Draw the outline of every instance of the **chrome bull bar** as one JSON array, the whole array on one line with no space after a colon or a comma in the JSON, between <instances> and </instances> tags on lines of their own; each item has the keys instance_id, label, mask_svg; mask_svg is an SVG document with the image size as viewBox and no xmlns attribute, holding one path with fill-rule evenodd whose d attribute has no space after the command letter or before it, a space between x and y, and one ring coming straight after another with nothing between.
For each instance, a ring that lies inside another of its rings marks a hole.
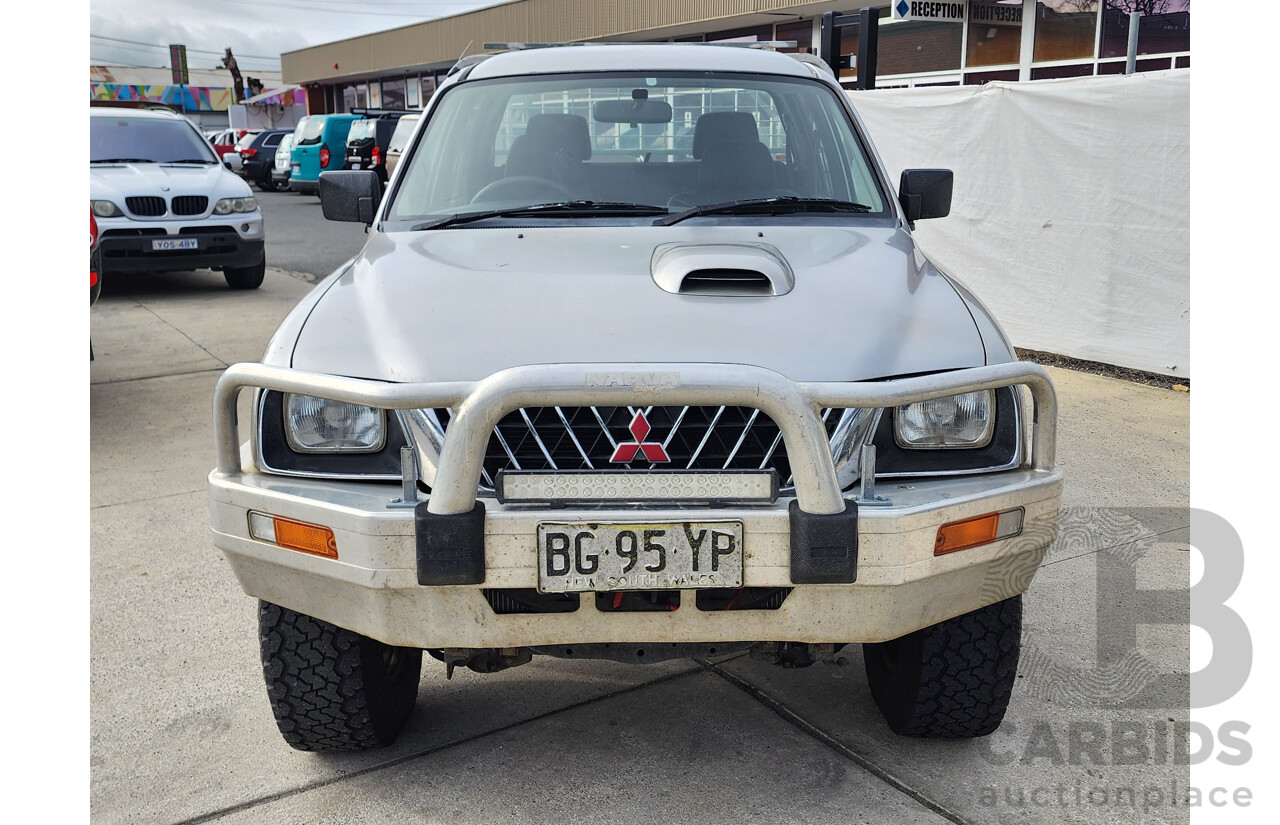
<instances>
[{"instance_id":1,"label":"chrome bull bar","mask_svg":"<svg viewBox=\"0 0 1280 825\"><path fill-rule=\"evenodd\" d=\"M534 365L509 368L476 382L396 383L349 378L257 364L234 364L221 375L214 392L215 437L218 475L235 475L241 466L236 405L241 390L252 387L314 396L385 409L453 408L427 510L436 515L469 514L475 506L485 451L492 432L503 416L524 407L608 405L730 405L757 408L778 424L791 462L797 503L802 511L816 515L838 514L846 509L819 412L825 407L891 407L962 393L1022 384L1030 390L1034 405L1031 459L1033 470L1050 470L1055 464L1057 394L1045 369L1029 362L1012 362L895 380L858 382L794 382L774 371L756 366L700 363Z\"/></svg>"}]
</instances>

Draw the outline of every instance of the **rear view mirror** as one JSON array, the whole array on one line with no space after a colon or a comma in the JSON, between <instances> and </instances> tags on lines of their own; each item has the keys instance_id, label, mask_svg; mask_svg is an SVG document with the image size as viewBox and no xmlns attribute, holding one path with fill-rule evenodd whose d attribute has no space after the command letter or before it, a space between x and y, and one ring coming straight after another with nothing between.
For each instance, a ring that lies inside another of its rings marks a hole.
<instances>
[{"instance_id":1,"label":"rear view mirror","mask_svg":"<svg viewBox=\"0 0 1280 825\"><path fill-rule=\"evenodd\" d=\"M672 107L665 101L645 99L633 99L631 100L601 100L594 104L593 111L594 120L598 122L638 124L643 123L669 123L672 119Z\"/></svg>"},{"instance_id":2,"label":"rear view mirror","mask_svg":"<svg viewBox=\"0 0 1280 825\"><path fill-rule=\"evenodd\" d=\"M319 175L319 193L324 217L329 220L372 224L382 196L382 185L375 171L348 170L323 172Z\"/></svg>"},{"instance_id":3,"label":"rear view mirror","mask_svg":"<svg viewBox=\"0 0 1280 825\"><path fill-rule=\"evenodd\" d=\"M953 181L953 171L944 169L911 169L902 171L899 189L899 199L909 224L924 219L945 217L949 214L952 197Z\"/></svg>"}]
</instances>

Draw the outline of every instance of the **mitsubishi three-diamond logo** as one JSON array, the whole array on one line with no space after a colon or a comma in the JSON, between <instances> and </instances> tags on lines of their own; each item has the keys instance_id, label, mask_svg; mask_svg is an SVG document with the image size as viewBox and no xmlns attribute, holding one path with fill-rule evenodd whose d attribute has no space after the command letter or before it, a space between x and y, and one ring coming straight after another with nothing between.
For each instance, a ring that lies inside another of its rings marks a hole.
<instances>
[{"instance_id":1,"label":"mitsubishi three-diamond logo","mask_svg":"<svg viewBox=\"0 0 1280 825\"><path fill-rule=\"evenodd\" d=\"M629 430L634 438L634 442L619 444L610 460L613 463L629 463L635 458L638 452L642 452L645 459L651 463L668 463L670 459L661 444L655 442L651 443L645 443L645 439L651 430L650 426L643 413L638 411L634 416L629 426Z\"/></svg>"}]
</instances>

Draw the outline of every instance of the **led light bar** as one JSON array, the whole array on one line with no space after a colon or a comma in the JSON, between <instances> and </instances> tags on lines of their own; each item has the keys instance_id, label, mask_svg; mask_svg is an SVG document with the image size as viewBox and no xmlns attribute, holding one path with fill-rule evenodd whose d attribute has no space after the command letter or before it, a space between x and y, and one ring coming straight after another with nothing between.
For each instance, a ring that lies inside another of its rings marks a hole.
<instances>
[{"instance_id":1,"label":"led light bar","mask_svg":"<svg viewBox=\"0 0 1280 825\"><path fill-rule=\"evenodd\" d=\"M537 503L570 501L584 503L635 502L639 503L684 502L717 503L772 503L778 496L778 478L774 471L566 471L552 472L503 470L499 473L496 483L496 493L501 503Z\"/></svg>"}]
</instances>

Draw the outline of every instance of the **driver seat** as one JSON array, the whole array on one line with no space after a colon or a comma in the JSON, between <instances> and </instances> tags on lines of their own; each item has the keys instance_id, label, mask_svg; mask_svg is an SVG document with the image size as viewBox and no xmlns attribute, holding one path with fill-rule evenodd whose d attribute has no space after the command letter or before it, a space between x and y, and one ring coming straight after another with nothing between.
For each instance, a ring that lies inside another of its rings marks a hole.
<instances>
[{"instance_id":1,"label":"driver seat","mask_svg":"<svg viewBox=\"0 0 1280 825\"><path fill-rule=\"evenodd\" d=\"M573 187L581 182L583 177L582 163L590 158L592 153L591 140L586 119L578 115L559 113L535 115L529 118L525 132L514 140L507 156L504 177L528 176L542 178Z\"/></svg>"}]
</instances>

